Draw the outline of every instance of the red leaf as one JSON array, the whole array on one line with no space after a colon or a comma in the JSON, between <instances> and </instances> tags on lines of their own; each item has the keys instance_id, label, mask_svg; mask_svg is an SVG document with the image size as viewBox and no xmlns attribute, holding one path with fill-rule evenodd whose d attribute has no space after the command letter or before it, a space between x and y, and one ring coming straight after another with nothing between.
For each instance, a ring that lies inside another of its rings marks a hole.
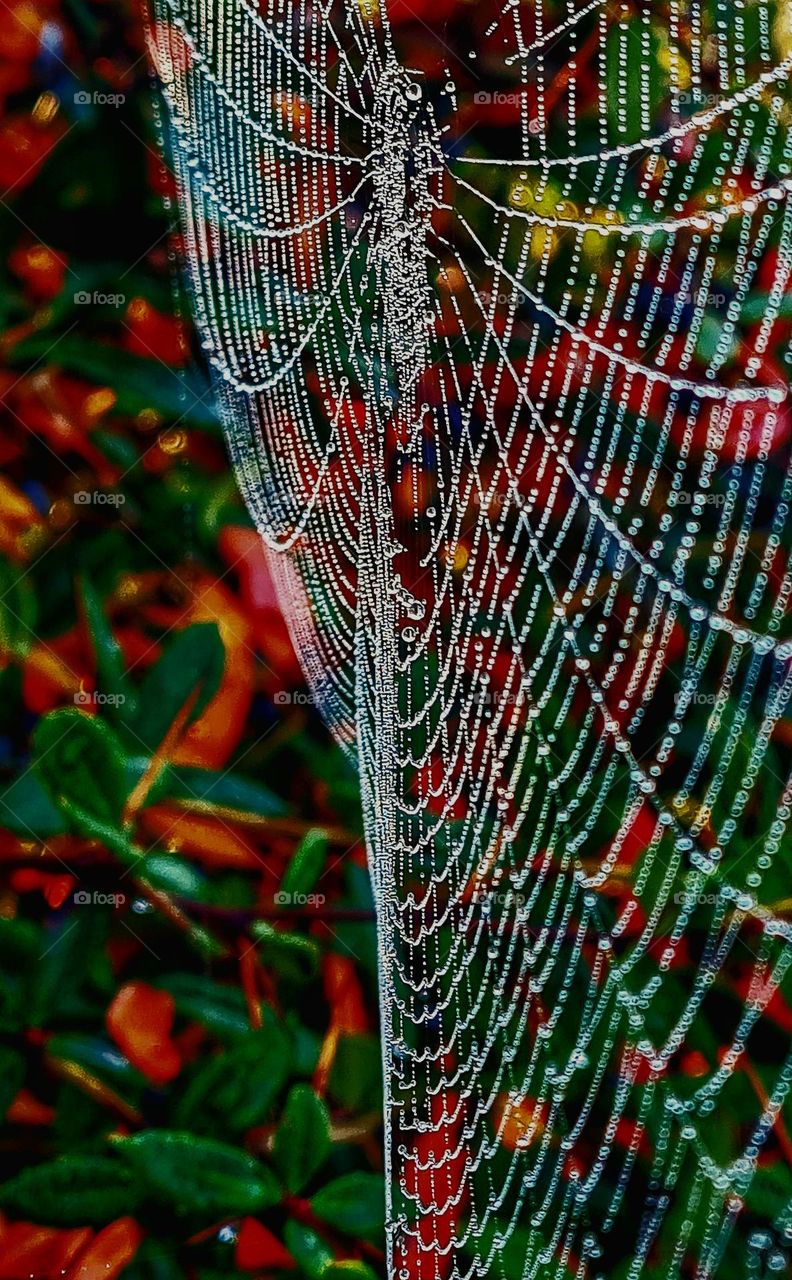
<instances>
[{"instance_id":1,"label":"red leaf","mask_svg":"<svg viewBox=\"0 0 792 1280\"><path fill-rule=\"evenodd\" d=\"M6 1119L8 1123L32 1126L49 1126L55 1121L55 1112L54 1108L42 1102L26 1089L22 1089L15 1097L6 1114Z\"/></svg>"},{"instance_id":2,"label":"red leaf","mask_svg":"<svg viewBox=\"0 0 792 1280\"><path fill-rule=\"evenodd\" d=\"M291 1256L274 1234L254 1218L248 1217L242 1220L236 1246L236 1266L243 1271L255 1271L261 1268L272 1268L287 1269L295 1266Z\"/></svg>"},{"instance_id":3,"label":"red leaf","mask_svg":"<svg viewBox=\"0 0 792 1280\"><path fill-rule=\"evenodd\" d=\"M128 331L125 343L126 349L145 358L157 359L170 366L182 366L187 360L187 349L182 323L179 318L159 311L140 296L131 301L126 313L126 327Z\"/></svg>"}]
</instances>

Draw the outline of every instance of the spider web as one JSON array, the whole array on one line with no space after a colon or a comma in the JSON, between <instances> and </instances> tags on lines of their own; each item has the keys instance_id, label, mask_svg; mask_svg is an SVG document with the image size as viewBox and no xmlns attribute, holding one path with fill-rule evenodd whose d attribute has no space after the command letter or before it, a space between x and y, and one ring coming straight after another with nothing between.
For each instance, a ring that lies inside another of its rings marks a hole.
<instances>
[{"instance_id":1,"label":"spider web","mask_svg":"<svg viewBox=\"0 0 792 1280\"><path fill-rule=\"evenodd\" d=\"M155 0L149 45L163 90L197 330L215 374L237 478L266 545L305 671L331 728L358 762L377 911L385 1088L389 1273L403 1280L475 1277L760 1276L785 1269L792 1232L787 1132L790 930L788 876L790 639L785 617L791 582L783 535L790 504L789 309L792 13L785 3L485 3L424 42L421 67L405 66L401 34L375 2Z\"/></svg>"}]
</instances>

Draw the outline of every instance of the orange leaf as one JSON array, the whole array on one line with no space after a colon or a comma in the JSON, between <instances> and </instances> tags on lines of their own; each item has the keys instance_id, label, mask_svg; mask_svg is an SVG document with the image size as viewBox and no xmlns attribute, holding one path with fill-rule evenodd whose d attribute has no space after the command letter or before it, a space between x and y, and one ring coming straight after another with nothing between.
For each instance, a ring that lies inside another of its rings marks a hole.
<instances>
[{"instance_id":1,"label":"orange leaf","mask_svg":"<svg viewBox=\"0 0 792 1280\"><path fill-rule=\"evenodd\" d=\"M135 1220L128 1216L117 1220L100 1231L69 1272L66 1280L114 1280L135 1256L143 1237L141 1229Z\"/></svg>"},{"instance_id":2,"label":"orange leaf","mask_svg":"<svg viewBox=\"0 0 792 1280\"><path fill-rule=\"evenodd\" d=\"M168 992L158 990L143 982L133 981L120 988L106 1012L106 1025L110 1035L132 1064L154 1084L166 1084L181 1071L182 1061L178 1049L170 1038L175 1009L173 998Z\"/></svg>"},{"instance_id":3,"label":"orange leaf","mask_svg":"<svg viewBox=\"0 0 792 1280\"><path fill-rule=\"evenodd\" d=\"M368 1021L363 993L358 980L353 962L347 957L330 954L325 957L323 965L325 995L331 1006L331 1024L340 1032L350 1034L359 1034L368 1029Z\"/></svg>"},{"instance_id":4,"label":"orange leaf","mask_svg":"<svg viewBox=\"0 0 792 1280\"><path fill-rule=\"evenodd\" d=\"M30 1280L31 1275L37 1280L60 1280L67 1268L92 1237L93 1231L89 1228L63 1230L27 1222L17 1222L6 1225L0 1234L0 1280Z\"/></svg>"},{"instance_id":5,"label":"orange leaf","mask_svg":"<svg viewBox=\"0 0 792 1280\"><path fill-rule=\"evenodd\" d=\"M155 805L145 810L141 816L145 828L154 838L163 842L170 851L193 855L201 862L210 867L261 868L262 860L254 845L228 824L209 816L197 816L166 805Z\"/></svg>"},{"instance_id":6,"label":"orange leaf","mask_svg":"<svg viewBox=\"0 0 792 1280\"><path fill-rule=\"evenodd\" d=\"M221 584L207 576L194 581L192 606L184 617L184 625L209 621L217 624L225 651L224 674L219 688L196 722L192 724L183 736L172 756L173 763L211 768L222 768L243 734L252 697L255 672L252 630L249 621L232 594Z\"/></svg>"}]
</instances>

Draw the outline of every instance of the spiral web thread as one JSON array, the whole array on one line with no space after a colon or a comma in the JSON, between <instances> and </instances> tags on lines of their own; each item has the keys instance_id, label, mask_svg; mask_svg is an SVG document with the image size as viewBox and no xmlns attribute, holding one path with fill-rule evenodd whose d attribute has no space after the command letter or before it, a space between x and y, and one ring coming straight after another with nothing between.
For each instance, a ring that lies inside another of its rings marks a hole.
<instances>
[{"instance_id":1,"label":"spiral web thread","mask_svg":"<svg viewBox=\"0 0 792 1280\"><path fill-rule=\"evenodd\" d=\"M792 12L786 4L564 2L466 6L464 24L433 38L422 70L402 65L398 34L374 0L309 5L303 0L156 0L149 43L162 86L197 327L216 378L235 468L276 574L302 662L327 720L359 765L378 918L385 1083L389 1272L400 1277L753 1277L783 1270L792 1233L788 1155L789 1032L788 725L792 651L784 618L791 584L783 537L790 496L789 342Z\"/></svg>"}]
</instances>

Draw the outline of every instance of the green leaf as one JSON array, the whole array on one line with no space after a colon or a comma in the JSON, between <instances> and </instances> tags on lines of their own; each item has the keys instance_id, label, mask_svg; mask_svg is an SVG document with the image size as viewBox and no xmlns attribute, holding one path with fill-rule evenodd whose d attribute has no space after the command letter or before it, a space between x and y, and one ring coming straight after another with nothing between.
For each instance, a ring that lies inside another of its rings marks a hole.
<instances>
[{"instance_id":1,"label":"green leaf","mask_svg":"<svg viewBox=\"0 0 792 1280\"><path fill-rule=\"evenodd\" d=\"M5 658L10 655L18 659L24 658L36 638L35 633L37 614L36 596L26 573L12 565L5 558L0 558L0 657Z\"/></svg>"},{"instance_id":2,"label":"green leaf","mask_svg":"<svg viewBox=\"0 0 792 1280\"><path fill-rule=\"evenodd\" d=\"M69 827L64 816L52 800L49 793L35 772L29 770L13 781L0 794L0 825L25 839L35 838L44 840L55 835L65 834Z\"/></svg>"},{"instance_id":3,"label":"green leaf","mask_svg":"<svg viewBox=\"0 0 792 1280\"><path fill-rule=\"evenodd\" d=\"M295 1077L312 1077L317 1067L321 1051L322 1041L316 1031L300 1023L298 1009L294 1009L286 1014L285 1022L292 1040L292 1049L290 1057L291 1074Z\"/></svg>"},{"instance_id":4,"label":"green leaf","mask_svg":"<svg viewBox=\"0 0 792 1280\"><path fill-rule=\"evenodd\" d=\"M227 771L218 772L185 766L170 766L166 786L170 797L192 800L262 816L278 816L286 813L289 809L278 796L263 785Z\"/></svg>"},{"instance_id":5,"label":"green leaf","mask_svg":"<svg viewBox=\"0 0 792 1280\"><path fill-rule=\"evenodd\" d=\"M9 1046L0 1046L0 1119L4 1119L10 1105L24 1083L26 1074L26 1066L24 1057L18 1052Z\"/></svg>"},{"instance_id":6,"label":"green leaf","mask_svg":"<svg viewBox=\"0 0 792 1280\"><path fill-rule=\"evenodd\" d=\"M364 1262L352 1259L333 1262L322 1271L322 1280L378 1280L376 1273Z\"/></svg>"},{"instance_id":7,"label":"green leaf","mask_svg":"<svg viewBox=\"0 0 792 1280\"><path fill-rule=\"evenodd\" d=\"M217 771L188 766L169 765L163 768L147 796L147 803L152 804L166 798L194 802L261 816L279 816L288 813L288 806L273 792L264 786L226 770ZM149 756L138 755L127 758L127 784L130 793L149 767Z\"/></svg>"},{"instance_id":8,"label":"green leaf","mask_svg":"<svg viewBox=\"0 0 792 1280\"><path fill-rule=\"evenodd\" d=\"M664 99L667 95L668 76L662 69L660 60L661 48L657 31L649 25L645 25L632 16L628 22L621 22L608 28L605 50L608 120L610 135L614 143L630 143L638 140L645 129L654 127Z\"/></svg>"},{"instance_id":9,"label":"green leaf","mask_svg":"<svg viewBox=\"0 0 792 1280\"><path fill-rule=\"evenodd\" d=\"M318 970L320 953L317 944L312 940L299 935L282 932L266 921L258 921L252 925L251 932L259 942L259 954L266 966L276 971L280 976L289 978L298 982L305 982L315 976Z\"/></svg>"},{"instance_id":10,"label":"green leaf","mask_svg":"<svg viewBox=\"0 0 792 1280\"><path fill-rule=\"evenodd\" d=\"M274 1158L287 1190L296 1195L310 1180L325 1160L330 1150L329 1116L324 1103L308 1085L298 1084L293 1087L288 1096L274 1141Z\"/></svg>"},{"instance_id":11,"label":"green leaf","mask_svg":"<svg viewBox=\"0 0 792 1280\"><path fill-rule=\"evenodd\" d=\"M311 1280L319 1280L333 1260L333 1253L321 1235L309 1227L290 1219L284 1228L284 1243L303 1273Z\"/></svg>"},{"instance_id":12,"label":"green leaf","mask_svg":"<svg viewBox=\"0 0 792 1280\"><path fill-rule=\"evenodd\" d=\"M123 1280L185 1280L185 1272L177 1257L177 1246L164 1239L162 1235L145 1238L131 1263L123 1271Z\"/></svg>"},{"instance_id":13,"label":"green leaf","mask_svg":"<svg viewBox=\"0 0 792 1280\"><path fill-rule=\"evenodd\" d=\"M263 1121L287 1077L289 1062L289 1040L277 1023L270 1023L265 1029L250 1032L234 1046L204 1061L193 1077L176 1109L177 1123L201 1132L224 1132L239 1133Z\"/></svg>"},{"instance_id":14,"label":"green leaf","mask_svg":"<svg viewBox=\"0 0 792 1280\"><path fill-rule=\"evenodd\" d=\"M81 814L104 825L114 826L119 823L126 796L126 782L123 751L115 734L102 720L82 713L75 707L53 711L39 722L33 739L33 757L39 778L56 803L78 827L82 825Z\"/></svg>"},{"instance_id":15,"label":"green leaf","mask_svg":"<svg viewBox=\"0 0 792 1280\"><path fill-rule=\"evenodd\" d=\"M170 992L174 999L178 1013L188 1020L199 1022L213 1032L219 1039L234 1041L251 1033L244 996L238 988L223 985L203 976L186 973L173 973L157 980L155 985Z\"/></svg>"},{"instance_id":16,"label":"green leaf","mask_svg":"<svg viewBox=\"0 0 792 1280\"><path fill-rule=\"evenodd\" d=\"M115 1044L102 1034L86 1034L67 1032L51 1036L47 1043L48 1057L78 1064L108 1082L114 1088L136 1096L148 1085L145 1077L131 1065Z\"/></svg>"},{"instance_id":17,"label":"green leaf","mask_svg":"<svg viewBox=\"0 0 792 1280\"><path fill-rule=\"evenodd\" d=\"M195 867L180 857L163 854L151 854L146 859L145 865L147 882L157 889L186 898L198 900L204 898L208 880Z\"/></svg>"},{"instance_id":18,"label":"green leaf","mask_svg":"<svg viewBox=\"0 0 792 1280\"><path fill-rule=\"evenodd\" d=\"M8 919L0 916L0 960L9 961L16 972L21 972L23 966L32 963L42 948L42 929L30 920L22 918Z\"/></svg>"},{"instance_id":19,"label":"green leaf","mask_svg":"<svg viewBox=\"0 0 792 1280\"><path fill-rule=\"evenodd\" d=\"M159 361L123 351L119 346L87 341L83 338L63 337L58 345L58 366L95 384L111 386L117 395L116 411L125 415L133 415L151 407L164 414L204 428L217 428L217 418L210 389L200 371L196 367L182 371L173 370ZM17 344L13 350L14 364L34 362L45 357L52 343L51 336L36 335Z\"/></svg>"},{"instance_id":20,"label":"green leaf","mask_svg":"<svg viewBox=\"0 0 792 1280\"><path fill-rule=\"evenodd\" d=\"M225 652L217 625L212 622L194 624L177 633L170 641L163 656L149 672L140 689L137 714L130 725L137 740L150 751L155 751L190 698L194 699L190 708L189 719L194 720L202 711L217 689L223 674Z\"/></svg>"},{"instance_id":21,"label":"green leaf","mask_svg":"<svg viewBox=\"0 0 792 1280\"><path fill-rule=\"evenodd\" d=\"M124 716L134 714L135 704L134 689L126 673L126 666L121 649L108 624L98 594L88 580L81 583L81 592L86 621L91 637L96 666L98 690L106 700L102 705L110 719L123 720Z\"/></svg>"},{"instance_id":22,"label":"green leaf","mask_svg":"<svg viewBox=\"0 0 792 1280\"><path fill-rule=\"evenodd\" d=\"M281 884L281 892L296 895L308 894L313 890L325 867L327 856L327 841L324 831L316 829L308 832L300 843L287 868Z\"/></svg>"},{"instance_id":23,"label":"green leaf","mask_svg":"<svg viewBox=\"0 0 792 1280\"><path fill-rule=\"evenodd\" d=\"M91 969L106 940L109 907L91 903L77 906L73 913L56 919L53 927L45 930L42 939L42 951L30 969L30 985L25 1013L30 1026L42 1026L58 1020L68 1019L81 993L81 988L87 983Z\"/></svg>"},{"instance_id":24,"label":"green leaf","mask_svg":"<svg viewBox=\"0 0 792 1280\"><path fill-rule=\"evenodd\" d=\"M340 1038L330 1077L329 1088L333 1097L346 1108L353 1111L379 1108L382 1088L382 1071L381 1048L378 1040L374 1035L363 1034L351 1036L344 1036Z\"/></svg>"},{"instance_id":25,"label":"green leaf","mask_svg":"<svg viewBox=\"0 0 792 1280\"><path fill-rule=\"evenodd\" d=\"M740 317L741 324L751 324L760 323L768 312L770 296L767 292L751 292L750 296L743 302ZM792 317L792 297L786 292L783 297L777 300L774 313L780 318L788 320Z\"/></svg>"},{"instance_id":26,"label":"green leaf","mask_svg":"<svg viewBox=\"0 0 792 1280\"><path fill-rule=\"evenodd\" d=\"M311 1205L317 1216L350 1235L370 1236L379 1234L384 1225L384 1188L382 1179L377 1175L359 1172L341 1176L325 1186L312 1198Z\"/></svg>"},{"instance_id":27,"label":"green leaf","mask_svg":"<svg viewBox=\"0 0 792 1280\"><path fill-rule=\"evenodd\" d=\"M145 1190L152 1194L160 1204L171 1207L179 1215L199 1215L208 1219L257 1213L279 1202L280 1191L273 1174L251 1156L225 1143L179 1131L149 1130L131 1137L116 1140L116 1149L141 1181Z\"/></svg>"},{"instance_id":28,"label":"green leaf","mask_svg":"<svg viewBox=\"0 0 792 1280\"><path fill-rule=\"evenodd\" d=\"M128 1169L112 1157L70 1154L57 1160L27 1168L0 1187L0 1205L12 1215L62 1226L106 1223L133 1210L138 1198L134 1179Z\"/></svg>"}]
</instances>

